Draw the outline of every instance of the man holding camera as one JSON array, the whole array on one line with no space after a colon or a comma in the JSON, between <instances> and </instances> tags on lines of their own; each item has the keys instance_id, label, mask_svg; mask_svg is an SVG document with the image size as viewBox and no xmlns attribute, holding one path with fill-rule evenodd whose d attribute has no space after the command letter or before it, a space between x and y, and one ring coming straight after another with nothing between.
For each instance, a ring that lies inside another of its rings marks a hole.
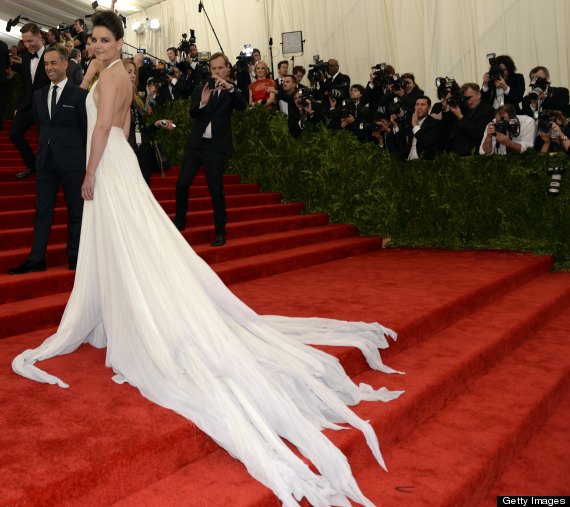
<instances>
[{"instance_id":1,"label":"man holding camera","mask_svg":"<svg viewBox=\"0 0 570 507\"><path fill-rule=\"evenodd\" d=\"M297 84L296 80L293 75L286 75L283 80L282 86L279 90L275 90L277 94L277 103L279 111L289 116L289 112L296 107L295 100L295 96L297 89Z\"/></svg>"},{"instance_id":2,"label":"man holding camera","mask_svg":"<svg viewBox=\"0 0 570 507\"><path fill-rule=\"evenodd\" d=\"M495 119L487 125L485 136L480 146L479 151L480 155L486 155L497 154L504 155L508 153L523 153L528 149L532 149L534 145L536 134L536 128L533 120L527 116L523 115L516 115L516 110L512 104L505 104L497 109L495 115Z\"/></svg>"},{"instance_id":3,"label":"man holding camera","mask_svg":"<svg viewBox=\"0 0 570 507\"><path fill-rule=\"evenodd\" d=\"M494 54L489 54L490 71L483 75L483 83L481 90L483 100L496 109L505 104L510 104L514 105L517 111L524 94L525 86L524 78L522 74L516 72L516 67L511 57L507 55L500 55L496 57Z\"/></svg>"},{"instance_id":4,"label":"man holding camera","mask_svg":"<svg viewBox=\"0 0 570 507\"><path fill-rule=\"evenodd\" d=\"M216 53L210 57L209 63L211 78L204 84L196 88L193 94L190 109L190 116L195 120L187 142L176 187L176 212L173 222L180 231L185 230L188 205L189 188L202 165L205 167L207 182L213 205L215 230L215 238L211 246L218 247L226 244L226 205L223 184L225 156L231 151L233 146L231 126L231 117L234 109L243 110L247 109L247 103L233 84L229 81L231 65L227 56L222 53Z\"/></svg>"},{"instance_id":5,"label":"man holding camera","mask_svg":"<svg viewBox=\"0 0 570 507\"><path fill-rule=\"evenodd\" d=\"M74 23L74 27L75 35L73 36L69 30L65 34L65 38L68 40L73 41L74 47L82 51L86 48L86 43L87 35L85 31L85 23L83 19L76 19Z\"/></svg>"},{"instance_id":6,"label":"man holding camera","mask_svg":"<svg viewBox=\"0 0 570 507\"><path fill-rule=\"evenodd\" d=\"M451 89L446 97L442 99L443 112L442 117L444 135L447 139L445 149L463 156L469 155L474 151L479 149L487 124L493 119L495 112L493 108L482 100L479 86L475 83L465 83L461 88L462 104L458 103L451 98Z\"/></svg>"},{"instance_id":7,"label":"man holding camera","mask_svg":"<svg viewBox=\"0 0 570 507\"><path fill-rule=\"evenodd\" d=\"M550 75L548 69L543 66L537 66L532 69L529 74L531 91L522 100L521 114L537 119L540 110L553 110L560 111L569 117L569 92L568 88L562 87L553 87L550 83Z\"/></svg>"},{"instance_id":8,"label":"man holding camera","mask_svg":"<svg viewBox=\"0 0 570 507\"><path fill-rule=\"evenodd\" d=\"M308 88L296 92L294 98L295 107L289 107L288 124L289 130L293 137L298 137L306 126L311 124L315 125L325 121L325 116L321 104L315 101Z\"/></svg>"},{"instance_id":9,"label":"man holding camera","mask_svg":"<svg viewBox=\"0 0 570 507\"><path fill-rule=\"evenodd\" d=\"M339 69L339 62L335 59L328 59L327 71L328 77L320 84L324 95L337 100L343 100L349 98L350 92L350 83L351 81L349 76L341 73Z\"/></svg>"}]
</instances>

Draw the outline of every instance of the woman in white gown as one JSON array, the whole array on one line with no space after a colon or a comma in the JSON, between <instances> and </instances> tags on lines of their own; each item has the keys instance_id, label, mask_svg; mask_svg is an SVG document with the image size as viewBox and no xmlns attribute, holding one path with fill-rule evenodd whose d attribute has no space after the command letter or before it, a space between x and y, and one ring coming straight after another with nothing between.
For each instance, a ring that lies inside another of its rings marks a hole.
<instances>
[{"instance_id":1,"label":"woman in white gown","mask_svg":"<svg viewBox=\"0 0 570 507\"><path fill-rule=\"evenodd\" d=\"M394 333L378 324L351 323L327 319L260 316L233 295L204 261L195 254L152 195L138 168L136 157L127 142L132 86L118 55L124 41L121 20L109 10L94 14L93 44L96 57L106 66L87 98L88 125L88 162L82 192L85 203L75 284L57 332L37 348L18 355L13 362L14 371L33 380L68 387L63 381L37 368L33 363L73 351L86 341L97 347L107 347L106 364L114 369L116 383L126 382L138 388L145 397L190 419L248 468L251 475L274 491L286 506L295 506L303 496L314 506L350 505L348 499L371 506L358 487L345 457L322 433L322 428L338 428L337 423L347 423L362 431L375 458L384 467L374 430L347 407L363 400L391 400L401 393L354 384L344 371L337 359L307 344L352 345L361 349L372 367L387 372L394 372L382 363L378 349L387 347L386 334L395 339ZM320 471L314 474L284 443L281 437L295 445ZM227 84L217 77L217 87Z\"/></svg>"}]
</instances>

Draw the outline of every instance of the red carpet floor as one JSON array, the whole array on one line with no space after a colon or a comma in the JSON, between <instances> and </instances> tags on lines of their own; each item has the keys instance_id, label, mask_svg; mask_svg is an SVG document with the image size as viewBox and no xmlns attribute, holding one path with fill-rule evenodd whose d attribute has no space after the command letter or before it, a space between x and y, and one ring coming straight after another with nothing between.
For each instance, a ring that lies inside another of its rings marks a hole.
<instances>
[{"instance_id":1,"label":"red carpet floor","mask_svg":"<svg viewBox=\"0 0 570 507\"><path fill-rule=\"evenodd\" d=\"M381 249L381 240L359 237L353 227L330 225L325 215L300 215L302 204L280 204L280 195L260 193L257 186L241 185L237 176L228 176L230 222L228 246L210 249L211 217L209 201L200 185L194 191L186 237L243 300L260 313L324 317L381 322L399 332L399 340L381 354L386 362L406 375L384 375L369 369L358 351L348 348L326 349L337 356L354 381L407 391L401 398L389 403L361 403L354 411L373 422L390 472L379 469L356 430L326 433L346 454L362 489L379 506L495 506L497 494L568 495L570 382L570 273L551 273L552 259L516 253ZM278 506L272 493L248 476L246 469L186 420L145 400L132 387L111 382L112 372L104 366L105 351L83 346L74 354L46 361L45 368L66 380L72 386L67 390L28 381L12 373L10 363L16 353L39 344L58 324L74 275L65 268L65 209L59 208L48 254L49 270L17 277L0 274L0 506ZM18 161L1 134L0 139L0 272L21 262L29 249L33 211L33 181L13 181ZM154 179L153 190L167 211L172 213L174 177Z\"/></svg>"}]
</instances>

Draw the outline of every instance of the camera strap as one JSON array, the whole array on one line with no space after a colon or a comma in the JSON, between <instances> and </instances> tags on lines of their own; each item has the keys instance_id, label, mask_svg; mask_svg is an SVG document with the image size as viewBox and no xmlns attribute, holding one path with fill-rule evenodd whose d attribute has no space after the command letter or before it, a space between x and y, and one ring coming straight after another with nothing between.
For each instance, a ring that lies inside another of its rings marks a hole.
<instances>
[{"instance_id":1,"label":"camera strap","mask_svg":"<svg viewBox=\"0 0 570 507\"><path fill-rule=\"evenodd\" d=\"M139 113L136 107L135 106L131 106L131 114L134 119L135 125L135 144L139 147L141 146L142 142L142 136L139 119Z\"/></svg>"}]
</instances>

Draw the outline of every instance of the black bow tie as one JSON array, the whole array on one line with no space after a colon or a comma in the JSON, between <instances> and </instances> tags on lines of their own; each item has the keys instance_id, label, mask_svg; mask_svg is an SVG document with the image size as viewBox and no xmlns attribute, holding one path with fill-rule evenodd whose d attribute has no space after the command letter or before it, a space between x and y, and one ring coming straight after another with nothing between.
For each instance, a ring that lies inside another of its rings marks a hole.
<instances>
[{"instance_id":1,"label":"black bow tie","mask_svg":"<svg viewBox=\"0 0 570 507\"><path fill-rule=\"evenodd\" d=\"M32 59L37 58L39 58L37 53L31 53L31 57Z\"/></svg>"}]
</instances>

